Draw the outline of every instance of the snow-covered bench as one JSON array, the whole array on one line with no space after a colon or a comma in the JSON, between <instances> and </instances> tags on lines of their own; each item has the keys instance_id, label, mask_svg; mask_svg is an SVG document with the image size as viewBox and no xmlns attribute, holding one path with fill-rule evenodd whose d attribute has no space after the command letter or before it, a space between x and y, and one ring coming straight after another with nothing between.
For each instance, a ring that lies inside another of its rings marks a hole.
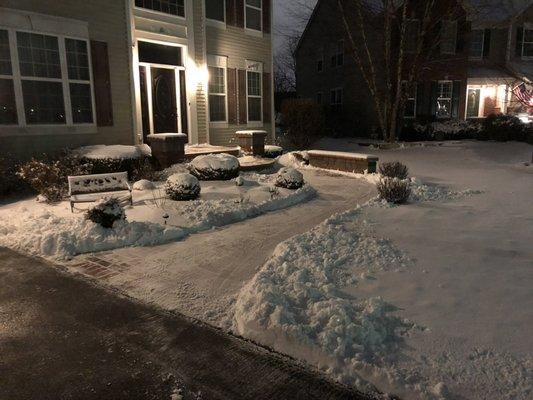
<instances>
[{"instance_id":1,"label":"snow-covered bench","mask_svg":"<svg viewBox=\"0 0 533 400\"><path fill-rule=\"evenodd\" d=\"M376 173L377 167L378 157L373 155L347 152L333 151L312 150L308 152L310 165L320 168L338 170L348 172L364 173L366 171L370 173Z\"/></svg>"},{"instance_id":2,"label":"snow-covered bench","mask_svg":"<svg viewBox=\"0 0 533 400\"><path fill-rule=\"evenodd\" d=\"M85 203L94 202L106 197L110 197L127 200L133 205L132 192L131 186L129 185L127 172L121 172L117 173L113 173L89 175L77 176L69 176L68 179L71 213L75 203Z\"/></svg>"}]
</instances>

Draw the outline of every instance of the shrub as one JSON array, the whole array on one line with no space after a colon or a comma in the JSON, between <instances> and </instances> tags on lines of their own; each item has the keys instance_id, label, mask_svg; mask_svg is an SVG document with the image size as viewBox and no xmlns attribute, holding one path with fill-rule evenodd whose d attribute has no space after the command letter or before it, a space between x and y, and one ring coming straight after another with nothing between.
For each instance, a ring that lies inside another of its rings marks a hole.
<instances>
[{"instance_id":1,"label":"shrub","mask_svg":"<svg viewBox=\"0 0 533 400\"><path fill-rule=\"evenodd\" d=\"M23 190L28 187L25 183L17 173L19 166L19 162L14 158L8 155L2 155L0 158L0 196L6 195Z\"/></svg>"},{"instance_id":2,"label":"shrub","mask_svg":"<svg viewBox=\"0 0 533 400\"><path fill-rule=\"evenodd\" d=\"M201 190L200 185L198 179L194 176L190 174L186 173L178 173L170 176L167 180L165 186L165 193L173 200L178 201L195 200L199 195Z\"/></svg>"},{"instance_id":3,"label":"shrub","mask_svg":"<svg viewBox=\"0 0 533 400\"><path fill-rule=\"evenodd\" d=\"M379 181L377 185L377 189L380 197L390 203L397 204L401 204L405 203L408 199L411 193L410 184L409 180L403 180L396 178L386 177L382 177Z\"/></svg>"},{"instance_id":4,"label":"shrub","mask_svg":"<svg viewBox=\"0 0 533 400\"><path fill-rule=\"evenodd\" d=\"M307 148L316 140L324 134L326 124L324 114L321 106L309 100L295 99L284 101L282 108L282 112L283 124L287 130L286 137L290 144L299 149L303 149Z\"/></svg>"},{"instance_id":5,"label":"shrub","mask_svg":"<svg viewBox=\"0 0 533 400\"><path fill-rule=\"evenodd\" d=\"M279 146L271 145L265 145L265 148L264 157L271 158L276 158L282 155L283 153L283 148Z\"/></svg>"},{"instance_id":6,"label":"shrub","mask_svg":"<svg viewBox=\"0 0 533 400\"><path fill-rule=\"evenodd\" d=\"M240 165L237 158L228 154L213 154L196 157L192 160L189 166L190 172L200 180L230 180L239 176Z\"/></svg>"},{"instance_id":7,"label":"shrub","mask_svg":"<svg viewBox=\"0 0 533 400\"><path fill-rule=\"evenodd\" d=\"M385 177L396 178L403 180L407 178L409 170L407 166L398 161L382 163L379 166L379 173Z\"/></svg>"},{"instance_id":8,"label":"shrub","mask_svg":"<svg viewBox=\"0 0 533 400\"><path fill-rule=\"evenodd\" d=\"M304 183L303 175L300 172L293 168L281 168L276 177L275 184L277 187L281 187L289 189L297 189L302 187Z\"/></svg>"},{"instance_id":9,"label":"shrub","mask_svg":"<svg viewBox=\"0 0 533 400\"><path fill-rule=\"evenodd\" d=\"M490 114L484 121L483 125L485 138L489 140L504 141L525 141L526 137L526 126L517 117L509 115L502 115Z\"/></svg>"},{"instance_id":10,"label":"shrub","mask_svg":"<svg viewBox=\"0 0 533 400\"><path fill-rule=\"evenodd\" d=\"M87 210L85 217L86 219L98 224L105 228L112 228L115 221L121 220L125 220L126 218L125 212L119 200L114 198L108 198L98 201L94 206Z\"/></svg>"}]
</instances>

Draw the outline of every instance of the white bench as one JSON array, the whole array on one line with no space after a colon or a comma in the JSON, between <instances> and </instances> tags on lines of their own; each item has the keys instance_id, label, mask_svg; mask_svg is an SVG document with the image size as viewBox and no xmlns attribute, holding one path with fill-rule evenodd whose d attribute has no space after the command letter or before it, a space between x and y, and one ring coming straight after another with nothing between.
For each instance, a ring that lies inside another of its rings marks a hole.
<instances>
[{"instance_id":1,"label":"white bench","mask_svg":"<svg viewBox=\"0 0 533 400\"><path fill-rule=\"evenodd\" d=\"M128 200L133 206L132 190L129 184L127 172L118 172L120 173L97 174L93 175L73 176L68 176L69 191L71 212L73 212L74 203L85 203L94 202L106 197Z\"/></svg>"}]
</instances>

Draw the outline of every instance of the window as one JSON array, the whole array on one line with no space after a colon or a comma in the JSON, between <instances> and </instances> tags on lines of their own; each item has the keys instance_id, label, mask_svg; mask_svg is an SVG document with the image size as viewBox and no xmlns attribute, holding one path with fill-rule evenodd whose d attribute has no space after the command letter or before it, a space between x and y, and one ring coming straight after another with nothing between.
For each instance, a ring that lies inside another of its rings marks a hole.
<instances>
[{"instance_id":1,"label":"window","mask_svg":"<svg viewBox=\"0 0 533 400\"><path fill-rule=\"evenodd\" d=\"M335 88L337 89L332 89L330 93L330 104L331 106L335 106L337 107L342 105L343 101L343 89L341 88Z\"/></svg>"},{"instance_id":2,"label":"window","mask_svg":"<svg viewBox=\"0 0 533 400\"><path fill-rule=\"evenodd\" d=\"M183 17L185 16L184 0L135 0L135 6L141 8L147 9L163 13Z\"/></svg>"},{"instance_id":3,"label":"window","mask_svg":"<svg viewBox=\"0 0 533 400\"><path fill-rule=\"evenodd\" d=\"M475 118L479 116L480 103L481 97L481 89L476 89L468 88L467 99L467 105L466 118Z\"/></svg>"},{"instance_id":4,"label":"window","mask_svg":"<svg viewBox=\"0 0 533 400\"><path fill-rule=\"evenodd\" d=\"M417 87L416 83L402 82L402 88L404 95L404 112L403 114L404 118L415 118L416 116Z\"/></svg>"},{"instance_id":5,"label":"window","mask_svg":"<svg viewBox=\"0 0 533 400\"><path fill-rule=\"evenodd\" d=\"M317 104L321 105L323 100L322 97L323 97L323 93L322 92L318 92L316 96L316 100Z\"/></svg>"},{"instance_id":6,"label":"window","mask_svg":"<svg viewBox=\"0 0 533 400\"><path fill-rule=\"evenodd\" d=\"M206 0L206 18L209 19L218 21L225 22L225 0Z\"/></svg>"},{"instance_id":7,"label":"window","mask_svg":"<svg viewBox=\"0 0 533 400\"><path fill-rule=\"evenodd\" d=\"M211 122L227 122L226 113L226 69L222 67L208 66L209 76L209 113Z\"/></svg>"},{"instance_id":8,"label":"window","mask_svg":"<svg viewBox=\"0 0 533 400\"><path fill-rule=\"evenodd\" d=\"M441 38L440 49L442 54L455 54L457 45L457 21L444 20L446 21L442 21L441 32Z\"/></svg>"},{"instance_id":9,"label":"window","mask_svg":"<svg viewBox=\"0 0 533 400\"><path fill-rule=\"evenodd\" d=\"M344 64L344 42L345 41L342 40L338 41L333 51L333 53L331 57L331 67L334 68L341 66Z\"/></svg>"},{"instance_id":10,"label":"window","mask_svg":"<svg viewBox=\"0 0 533 400\"><path fill-rule=\"evenodd\" d=\"M88 41L58 36L11 30L0 30L0 125L61 125L94 124L92 85L88 46ZM13 68L13 55L9 46L10 39L18 57L18 68ZM21 93L21 99L16 98L15 93Z\"/></svg>"},{"instance_id":11,"label":"window","mask_svg":"<svg viewBox=\"0 0 533 400\"><path fill-rule=\"evenodd\" d=\"M262 122L262 64L258 63L248 63L247 70L247 91L248 113L248 122Z\"/></svg>"},{"instance_id":12,"label":"window","mask_svg":"<svg viewBox=\"0 0 533 400\"><path fill-rule=\"evenodd\" d=\"M437 88L437 94L436 117L439 118L451 118L452 105L453 83L452 81L439 81Z\"/></svg>"},{"instance_id":13,"label":"window","mask_svg":"<svg viewBox=\"0 0 533 400\"><path fill-rule=\"evenodd\" d=\"M523 38L522 53L522 57L530 58L531 56L533 59L533 29L524 29Z\"/></svg>"},{"instance_id":14,"label":"window","mask_svg":"<svg viewBox=\"0 0 533 400\"><path fill-rule=\"evenodd\" d=\"M484 47L485 31L482 29L471 30L470 50L469 53L470 58L475 59L481 59L483 56Z\"/></svg>"},{"instance_id":15,"label":"window","mask_svg":"<svg viewBox=\"0 0 533 400\"><path fill-rule=\"evenodd\" d=\"M324 58L322 53L317 60L316 68L318 73L323 72L324 66Z\"/></svg>"},{"instance_id":16,"label":"window","mask_svg":"<svg viewBox=\"0 0 533 400\"><path fill-rule=\"evenodd\" d=\"M406 52L411 53L416 53L418 45L419 35L420 24L418 19L410 19L406 21L405 46Z\"/></svg>"},{"instance_id":17,"label":"window","mask_svg":"<svg viewBox=\"0 0 533 400\"><path fill-rule=\"evenodd\" d=\"M262 0L245 0L245 10L246 28L259 31L262 31Z\"/></svg>"}]
</instances>

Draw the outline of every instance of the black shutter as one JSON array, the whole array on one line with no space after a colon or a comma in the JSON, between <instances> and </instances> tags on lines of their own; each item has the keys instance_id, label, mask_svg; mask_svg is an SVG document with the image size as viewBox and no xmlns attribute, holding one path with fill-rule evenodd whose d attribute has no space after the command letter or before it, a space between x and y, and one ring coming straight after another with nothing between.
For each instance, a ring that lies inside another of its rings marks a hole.
<instances>
[{"instance_id":1,"label":"black shutter","mask_svg":"<svg viewBox=\"0 0 533 400\"><path fill-rule=\"evenodd\" d=\"M234 125L238 123L237 110L237 70L232 68L228 68L227 71L228 100L228 123Z\"/></svg>"},{"instance_id":2,"label":"black shutter","mask_svg":"<svg viewBox=\"0 0 533 400\"><path fill-rule=\"evenodd\" d=\"M416 117L418 117L422 116L427 113L424 111L428 108L423 106L426 104L424 103L427 102L427 97L423 94L425 94L425 85L423 82L419 82L417 85L416 100Z\"/></svg>"},{"instance_id":3,"label":"black shutter","mask_svg":"<svg viewBox=\"0 0 533 400\"><path fill-rule=\"evenodd\" d=\"M516 41L516 57L520 58L522 57L523 43L524 38L523 36L524 30L522 26L518 26L517 28Z\"/></svg>"},{"instance_id":4,"label":"black shutter","mask_svg":"<svg viewBox=\"0 0 533 400\"><path fill-rule=\"evenodd\" d=\"M238 93L239 115L239 124L247 124L247 102L246 81L247 77L246 70L238 70Z\"/></svg>"},{"instance_id":5,"label":"black shutter","mask_svg":"<svg viewBox=\"0 0 533 400\"><path fill-rule=\"evenodd\" d=\"M235 0L235 7L236 13L235 26L242 28L244 27L244 0Z\"/></svg>"},{"instance_id":6,"label":"black shutter","mask_svg":"<svg viewBox=\"0 0 533 400\"><path fill-rule=\"evenodd\" d=\"M471 30L471 23L465 20L458 22L456 49L456 53L459 54L463 53L465 49L466 40L468 35Z\"/></svg>"},{"instance_id":7,"label":"black shutter","mask_svg":"<svg viewBox=\"0 0 533 400\"><path fill-rule=\"evenodd\" d=\"M271 121L271 73L264 73L263 76L263 123L270 123Z\"/></svg>"},{"instance_id":8,"label":"black shutter","mask_svg":"<svg viewBox=\"0 0 533 400\"><path fill-rule=\"evenodd\" d=\"M484 31L484 35L483 54L483 58L487 58L490 54L491 40L491 29L485 29Z\"/></svg>"},{"instance_id":9,"label":"black shutter","mask_svg":"<svg viewBox=\"0 0 533 400\"><path fill-rule=\"evenodd\" d=\"M452 105L452 118L459 118L459 108L461 93L461 81L454 81L453 84Z\"/></svg>"},{"instance_id":10,"label":"black shutter","mask_svg":"<svg viewBox=\"0 0 533 400\"><path fill-rule=\"evenodd\" d=\"M230 26L235 26L236 24L236 7L235 0L226 0L226 24Z\"/></svg>"},{"instance_id":11,"label":"black shutter","mask_svg":"<svg viewBox=\"0 0 533 400\"><path fill-rule=\"evenodd\" d=\"M437 111L438 82L436 81L432 81L431 84L431 92L429 108L431 116L435 116Z\"/></svg>"},{"instance_id":12,"label":"black shutter","mask_svg":"<svg viewBox=\"0 0 533 400\"><path fill-rule=\"evenodd\" d=\"M439 54L441 50L440 51L441 47L440 45L442 38L442 21L438 21L434 26L434 38L437 38L437 42L434 48L435 48L435 54ZM430 46L432 46L434 42L430 41Z\"/></svg>"},{"instance_id":13,"label":"black shutter","mask_svg":"<svg viewBox=\"0 0 533 400\"><path fill-rule=\"evenodd\" d=\"M262 0L262 18L263 32L266 33L270 33L271 31L271 10L270 8L271 0Z\"/></svg>"},{"instance_id":14,"label":"black shutter","mask_svg":"<svg viewBox=\"0 0 533 400\"><path fill-rule=\"evenodd\" d=\"M93 73L95 102L96 106L97 126L113 126L113 109L111 89L108 50L107 43L98 41L91 41L91 54Z\"/></svg>"}]
</instances>

